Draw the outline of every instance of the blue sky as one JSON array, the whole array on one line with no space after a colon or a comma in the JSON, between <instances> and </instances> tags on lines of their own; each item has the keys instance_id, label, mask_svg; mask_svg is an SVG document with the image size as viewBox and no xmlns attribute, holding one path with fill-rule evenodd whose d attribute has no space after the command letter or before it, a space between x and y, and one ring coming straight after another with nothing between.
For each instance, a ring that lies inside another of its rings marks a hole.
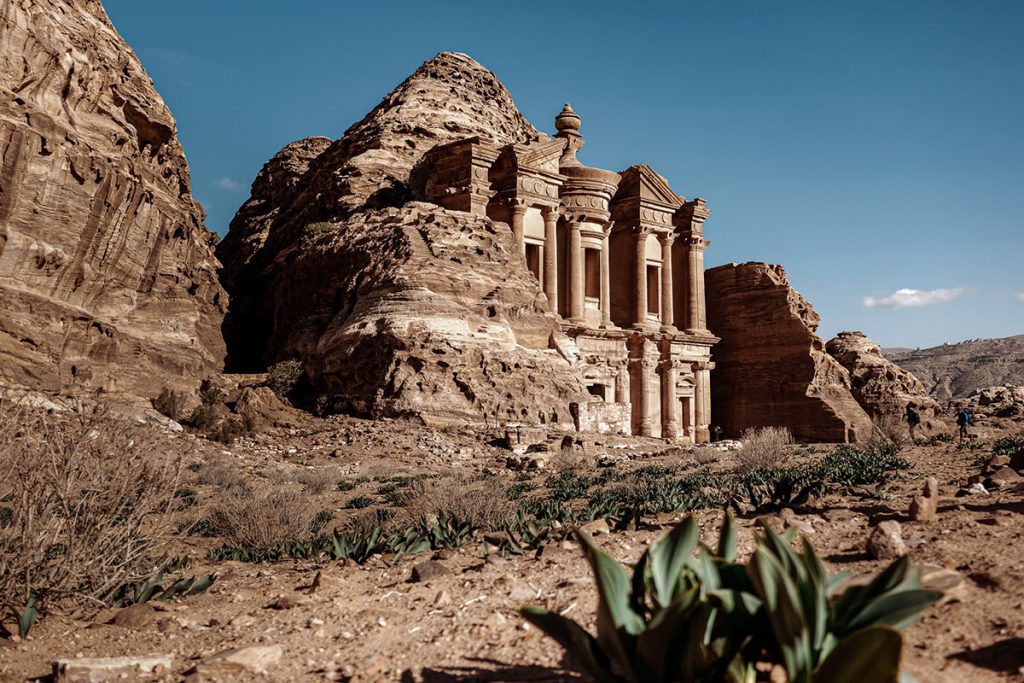
<instances>
[{"instance_id":1,"label":"blue sky","mask_svg":"<svg viewBox=\"0 0 1024 683\"><path fill-rule=\"evenodd\" d=\"M647 161L687 197L704 196L710 205L708 265L755 260L783 263L795 285L822 315L821 335L857 328L885 346L919 346L1024 333L1024 129L1024 40L1024 3L1013 0L946 1L625 2L355 2L240 0L179 0L175 3L105 0L112 21L138 54L178 121L180 137L192 168L193 190L208 211L207 227L223 234L260 166L286 143L313 134L337 138L422 62L442 50L466 52L499 75L530 122L551 133L553 117L567 100L583 116L584 162L614 170Z\"/></svg>"}]
</instances>

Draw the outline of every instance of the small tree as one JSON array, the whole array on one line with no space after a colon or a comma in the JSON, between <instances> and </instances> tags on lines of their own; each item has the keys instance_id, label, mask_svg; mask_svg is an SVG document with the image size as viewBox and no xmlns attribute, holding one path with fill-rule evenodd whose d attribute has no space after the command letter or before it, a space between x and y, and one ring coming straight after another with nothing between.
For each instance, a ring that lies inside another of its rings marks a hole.
<instances>
[{"instance_id":1,"label":"small tree","mask_svg":"<svg viewBox=\"0 0 1024 683\"><path fill-rule=\"evenodd\" d=\"M292 359L273 364L268 370L267 385L278 396L285 399L290 398L298 386L305 374L304 366L300 360Z\"/></svg>"}]
</instances>

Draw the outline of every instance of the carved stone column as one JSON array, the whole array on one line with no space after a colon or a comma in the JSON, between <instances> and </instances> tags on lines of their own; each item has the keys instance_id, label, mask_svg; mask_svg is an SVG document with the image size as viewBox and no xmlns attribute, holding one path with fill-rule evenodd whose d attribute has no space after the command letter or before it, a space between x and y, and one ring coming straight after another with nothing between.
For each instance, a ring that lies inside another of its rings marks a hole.
<instances>
[{"instance_id":1,"label":"carved stone column","mask_svg":"<svg viewBox=\"0 0 1024 683\"><path fill-rule=\"evenodd\" d=\"M650 408L651 381L650 372L653 366L652 362L646 359L637 359L635 362L638 400L635 409L638 415L637 428L639 436L651 436L653 432L653 426Z\"/></svg>"},{"instance_id":2,"label":"carved stone column","mask_svg":"<svg viewBox=\"0 0 1024 683\"><path fill-rule=\"evenodd\" d=\"M548 299L550 309L554 312L558 312L557 223L559 215L559 209L554 207L544 207L542 211L545 227L543 289Z\"/></svg>"},{"instance_id":3,"label":"carved stone column","mask_svg":"<svg viewBox=\"0 0 1024 683\"><path fill-rule=\"evenodd\" d=\"M688 299L686 309L686 332L694 333L700 330L699 309L700 293L697 286L698 276L698 265L696 244L701 241L701 237L691 237L686 239L687 264L688 268L687 277L687 285Z\"/></svg>"},{"instance_id":4,"label":"carved stone column","mask_svg":"<svg viewBox=\"0 0 1024 683\"><path fill-rule=\"evenodd\" d=\"M647 232L639 231L633 234L635 247L635 280L634 285L635 289L634 298L635 303L634 318L634 326L638 328L645 328L648 303L647 299L646 276L646 246Z\"/></svg>"},{"instance_id":5,"label":"carved stone column","mask_svg":"<svg viewBox=\"0 0 1024 683\"><path fill-rule=\"evenodd\" d=\"M601 320L600 327L604 329L612 329L615 327L612 322L610 316L610 257L609 259L610 236L612 225L610 222L605 228L601 244L600 265L600 298Z\"/></svg>"},{"instance_id":6,"label":"carved stone column","mask_svg":"<svg viewBox=\"0 0 1024 683\"><path fill-rule=\"evenodd\" d=\"M676 331L674 323L673 281L672 258L672 246L675 240L675 234L664 234L659 236L662 249L661 308L661 332L671 333Z\"/></svg>"},{"instance_id":7,"label":"carved stone column","mask_svg":"<svg viewBox=\"0 0 1024 683\"><path fill-rule=\"evenodd\" d=\"M568 224L569 230L568 253L569 263L568 294L570 319L576 323L582 323L584 319L584 287L583 254L581 231L581 225L579 221L573 220Z\"/></svg>"},{"instance_id":8,"label":"carved stone column","mask_svg":"<svg viewBox=\"0 0 1024 683\"><path fill-rule=\"evenodd\" d=\"M709 244L703 237L702 226L710 214L705 201L699 197L683 204L673 216L673 223L679 230L685 241L687 270L687 281L688 293L685 320L685 328L688 333L707 334L704 287L704 251Z\"/></svg>"},{"instance_id":9,"label":"carved stone column","mask_svg":"<svg viewBox=\"0 0 1024 683\"><path fill-rule=\"evenodd\" d=\"M704 256L709 242L702 239L700 243L696 248L696 270L695 281L698 292L697 297L697 315L698 329L707 334L706 298L705 293L705 277Z\"/></svg>"},{"instance_id":10,"label":"carved stone column","mask_svg":"<svg viewBox=\"0 0 1024 683\"><path fill-rule=\"evenodd\" d=\"M509 205L509 209L511 216L511 226L516 247L519 252L525 256L524 224L527 208L525 202L518 200L512 200Z\"/></svg>"},{"instance_id":11,"label":"carved stone column","mask_svg":"<svg viewBox=\"0 0 1024 683\"><path fill-rule=\"evenodd\" d=\"M616 379L616 384L615 399L616 403L630 403L630 378L628 361L624 361L620 366Z\"/></svg>"},{"instance_id":12,"label":"carved stone column","mask_svg":"<svg viewBox=\"0 0 1024 683\"><path fill-rule=\"evenodd\" d=\"M680 423L679 425L676 389L676 372L675 363L671 359L661 362L661 395L662 417L662 437L666 439L676 439L679 434Z\"/></svg>"},{"instance_id":13,"label":"carved stone column","mask_svg":"<svg viewBox=\"0 0 1024 683\"><path fill-rule=\"evenodd\" d=\"M695 384L694 391L695 423L695 443L700 444L706 443L710 440L709 419L709 411L710 399L708 382L709 378L708 364L701 362L693 363L693 368Z\"/></svg>"}]
</instances>

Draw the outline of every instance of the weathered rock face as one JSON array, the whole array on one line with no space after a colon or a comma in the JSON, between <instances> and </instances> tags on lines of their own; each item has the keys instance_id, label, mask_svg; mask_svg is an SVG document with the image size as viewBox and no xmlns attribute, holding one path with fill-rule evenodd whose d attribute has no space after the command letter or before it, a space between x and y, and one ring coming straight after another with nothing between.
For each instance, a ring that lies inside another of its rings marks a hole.
<instances>
[{"instance_id":1,"label":"weathered rock face","mask_svg":"<svg viewBox=\"0 0 1024 683\"><path fill-rule=\"evenodd\" d=\"M976 390L970 393L966 400L961 400L956 403L966 405L973 414L1005 418L1012 418L1024 415L1024 386L997 386Z\"/></svg>"},{"instance_id":2,"label":"weathered rock face","mask_svg":"<svg viewBox=\"0 0 1024 683\"><path fill-rule=\"evenodd\" d=\"M886 354L892 360L918 377L934 397L939 400L968 397L973 391L996 386L1024 386L1024 335L997 339L976 339L954 344L945 344L931 348L912 350L895 350Z\"/></svg>"},{"instance_id":3,"label":"weathered rock face","mask_svg":"<svg viewBox=\"0 0 1024 683\"><path fill-rule=\"evenodd\" d=\"M923 427L928 430L940 409L938 403L930 397L924 386L915 376L884 357L879 346L860 332L841 332L826 344L826 351L849 372L853 395L869 416L902 420L907 406L911 404L921 417Z\"/></svg>"},{"instance_id":4,"label":"weathered rock face","mask_svg":"<svg viewBox=\"0 0 1024 683\"><path fill-rule=\"evenodd\" d=\"M188 166L176 137L175 122L133 53L113 28L97 0L37 0L0 4L0 379L52 391L71 386L153 396L164 386L192 387L196 378L221 369L224 351L220 330L227 299L217 280L212 235L202 226L203 212L190 194Z\"/></svg>"},{"instance_id":5,"label":"weathered rock face","mask_svg":"<svg viewBox=\"0 0 1024 683\"><path fill-rule=\"evenodd\" d=\"M515 253L510 229L491 220L412 201L407 180L419 160L432 146L475 135L504 144L542 137L518 112L498 78L465 55L442 53L422 66L341 139L328 145L321 139L307 139L288 146L264 167L253 188L253 196L234 219L228 236L219 247L228 291L238 293L228 322L230 366L242 370L257 370L286 358L302 358L314 393L329 398L334 407L374 415L415 415L429 419L494 419L521 422L572 425L569 405L587 395L580 374L572 365L574 352L543 303L539 286Z\"/></svg>"},{"instance_id":6,"label":"weathered rock face","mask_svg":"<svg viewBox=\"0 0 1024 683\"><path fill-rule=\"evenodd\" d=\"M826 353L821 339L815 334L820 319L808 302L791 287L781 266L758 263L722 265L706 272L708 327L722 340L712 352L716 367L712 374L712 413L714 421L722 427L726 436L736 437L746 428L765 426L786 426L799 441L841 441L868 438L872 423L852 394L849 374L838 362Z\"/></svg>"}]
</instances>

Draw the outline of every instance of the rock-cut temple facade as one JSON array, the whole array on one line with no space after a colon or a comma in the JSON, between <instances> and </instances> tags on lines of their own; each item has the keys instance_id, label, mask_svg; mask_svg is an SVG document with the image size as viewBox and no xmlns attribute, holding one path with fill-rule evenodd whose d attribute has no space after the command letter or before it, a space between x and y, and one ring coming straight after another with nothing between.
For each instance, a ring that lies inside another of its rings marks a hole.
<instances>
[{"instance_id":1,"label":"rock-cut temple facade","mask_svg":"<svg viewBox=\"0 0 1024 683\"><path fill-rule=\"evenodd\" d=\"M584 144L580 133L581 119L567 104L555 120L555 139L499 146L475 136L433 148L425 159L427 200L448 208L490 218L508 224L527 268L533 273L566 335L576 343L590 400L577 405L575 419L580 431L657 437L689 444L707 442L711 420L711 349L718 340L706 327L703 255L709 243L703 236L703 224L710 214L704 199L687 200L673 191L666 180L644 163L617 173L583 165L576 156Z\"/></svg>"}]
</instances>

